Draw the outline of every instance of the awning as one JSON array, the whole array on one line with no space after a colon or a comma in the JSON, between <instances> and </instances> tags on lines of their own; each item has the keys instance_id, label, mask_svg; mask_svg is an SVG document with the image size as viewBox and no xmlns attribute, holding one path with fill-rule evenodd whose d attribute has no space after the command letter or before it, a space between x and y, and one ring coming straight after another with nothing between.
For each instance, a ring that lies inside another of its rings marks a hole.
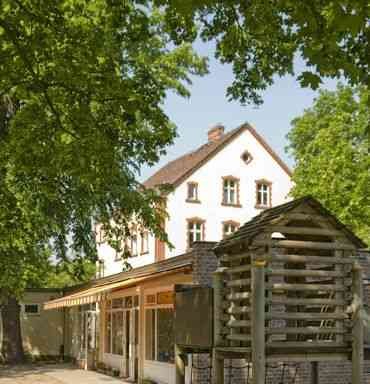
<instances>
[{"instance_id":1,"label":"awning","mask_svg":"<svg viewBox=\"0 0 370 384\"><path fill-rule=\"evenodd\" d=\"M189 269L189 267L183 267L163 272L153 273L142 276L135 277L120 281L88 288L44 303L44 309L47 310L74 306L94 303L99 302L105 299L108 293L115 289L128 287L136 285L141 282L161 277L165 275L176 273Z\"/></svg>"}]
</instances>

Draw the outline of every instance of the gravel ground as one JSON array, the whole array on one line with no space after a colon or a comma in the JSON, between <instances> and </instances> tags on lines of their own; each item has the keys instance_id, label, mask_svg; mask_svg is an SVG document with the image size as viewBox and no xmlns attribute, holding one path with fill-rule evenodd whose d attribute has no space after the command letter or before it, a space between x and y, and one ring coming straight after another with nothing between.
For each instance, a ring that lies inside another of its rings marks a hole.
<instances>
[{"instance_id":1,"label":"gravel ground","mask_svg":"<svg viewBox=\"0 0 370 384\"><path fill-rule=\"evenodd\" d=\"M0 384L119 384L117 383L123 384L122 379L113 378L102 374L91 371L84 371L76 368L71 365L63 364L59 364L57 365L28 365L12 367L8 367L0 366Z\"/></svg>"}]
</instances>

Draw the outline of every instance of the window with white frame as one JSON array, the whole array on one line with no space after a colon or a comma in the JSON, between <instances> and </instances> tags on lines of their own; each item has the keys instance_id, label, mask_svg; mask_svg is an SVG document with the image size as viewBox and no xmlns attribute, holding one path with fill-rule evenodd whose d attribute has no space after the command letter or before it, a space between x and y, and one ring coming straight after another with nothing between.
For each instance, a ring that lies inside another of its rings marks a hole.
<instances>
[{"instance_id":1,"label":"window with white frame","mask_svg":"<svg viewBox=\"0 0 370 384\"><path fill-rule=\"evenodd\" d=\"M189 182L187 185L187 197L186 201L189 202L199 202L198 195L198 183L194 182Z\"/></svg>"},{"instance_id":2,"label":"window with white frame","mask_svg":"<svg viewBox=\"0 0 370 384\"><path fill-rule=\"evenodd\" d=\"M259 180L261 181L256 181L256 207L259 208L266 208L271 207L271 182L269 182L265 180Z\"/></svg>"},{"instance_id":3,"label":"window with white frame","mask_svg":"<svg viewBox=\"0 0 370 384\"><path fill-rule=\"evenodd\" d=\"M145 359L167 363L174 363L174 321L173 298L173 294L172 290L167 292L160 292L146 296L145 307Z\"/></svg>"},{"instance_id":4,"label":"window with white frame","mask_svg":"<svg viewBox=\"0 0 370 384\"><path fill-rule=\"evenodd\" d=\"M187 240L188 245L189 249L195 241L200 241L204 240L204 230L205 224L204 220L197 218L187 219L187 226L188 226L187 230L188 242Z\"/></svg>"},{"instance_id":5,"label":"window with white frame","mask_svg":"<svg viewBox=\"0 0 370 384\"><path fill-rule=\"evenodd\" d=\"M124 353L125 329L125 311L134 308L138 308L139 303L137 294L134 296L128 296L121 298L117 298L107 301L106 305L105 320L105 325L104 352L108 354L120 355L121 357Z\"/></svg>"},{"instance_id":6,"label":"window with white frame","mask_svg":"<svg viewBox=\"0 0 370 384\"><path fill-rule=\"evenodd\" d=\"M239 195L238 197L239 189L239 180L233 177L224 177L223 180L223 189L222 200L222 204L227 205L238 205L239 203Z\"/></svg>"},{"instance_id":7,"label":"window with white frame","mask_svg":"<svg viewBox=\"0 0 370 384\"><path fill-rule=\"evenodd\" d=\"M138 254L138 242L137 235L136 233L132 235L131 236L131 256L137 256Z\"/></svg>"},{"instance_id":8,"label":"window with white frame","mask_svg":"<svg viewBox=\"0 0 370 384\"><path fill-rule=\"evenodd\" d=\"M145 254L149 252L149 236L148 231L142 231L141 234L141 254Z\"/></svg>"},{"instance_id":9,"label":"window with white frame","mask_svg":"<svg viewBox=\"0 0 370 384\"><path fill-rule=\"evenodd\" d=\"M234 221L230 220L222 223L223 234L223 238L224 238L230 235L236 231L239 227L239 223L238 223Z\"/></svg>"}]
</instances>

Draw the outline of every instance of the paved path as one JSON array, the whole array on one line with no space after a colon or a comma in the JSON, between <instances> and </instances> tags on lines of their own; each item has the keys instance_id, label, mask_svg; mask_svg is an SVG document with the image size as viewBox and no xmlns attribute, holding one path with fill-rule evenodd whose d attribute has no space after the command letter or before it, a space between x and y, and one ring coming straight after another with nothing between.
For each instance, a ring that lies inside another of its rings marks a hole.
<instances>
[{"instance_id":1,"label":"paved path","mask_svg":"<svg viewBox=\"0 0 370 384\"><path fill-rule=\"evenodd\" d=\"M126 383L121 379L113 378L102 374L91 371L84 371L76 368L71 365L63 364L57 365L29 366L23 366L8 368L0 367L0 384L119 384Z\"/></svg>"}]
</instances>

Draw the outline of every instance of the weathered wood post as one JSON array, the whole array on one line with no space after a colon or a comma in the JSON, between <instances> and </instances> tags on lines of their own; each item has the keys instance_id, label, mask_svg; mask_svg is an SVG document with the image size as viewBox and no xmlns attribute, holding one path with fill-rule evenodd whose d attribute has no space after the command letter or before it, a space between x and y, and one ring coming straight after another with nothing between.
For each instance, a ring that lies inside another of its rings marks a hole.
<instances>
[{"instance_id":1,"label":"weathered wood post","mask_svg":"<svg viewBox=\"0 0 370 384\"><path fill-rule=\"evenodd\" d=\"M218 268L213 275L214 311L214 348L212 356L213 356L213 370L214 368L213 376L215 384L224 384L224 361L217 353L216 348L224 345L224 340L222 337L222 329L223 323L222 319L223 311L223 272L224 268Z\"/></svg>"},{"instance_id":2,"label":"weathered wood post","mask_svg":"<svg viewBox=\"0 0 370 384\"><path fill-rule=\"evenodd\" d=\"M363 298L362 287L362 270L359 264L356 261L353 266L353 270L352 277L353 281L352 283L353 299L354 307L352 336L353 334L352 349L352 384L362 384L363 356L363 328L361 312L362 312L362 302Z\"/></svg>"},{"instance_id":3,"label":"weathered wood post","mask_svg":"<svg viewBox=\"0 0 370 384\"><path fill-rule=\"evenodd\" d=\"M253 384L265 384L265 272L264 268L266 263L265 261L253 260L252 271L252 347L252 358L253 380Z\"/></svg>"},{"instance_id":4,"label":"weathered wood post","mask_svg":"<svg viewBox=\"0 0 370 384\"><path fill-rule=\"evenodd\" d=\"M311 378L310 383L313 384L319 384L319 371L318 364L320 364L316 361L312 361L314 362L311 362Z\"/></svg>"},{"instance_id":5,"label":"weathered wood post","mask_svg":"<svg viewBox=\"0 0 370 384\"><path fill-rule=\"evenodd\" d=\"M182 349L177 345L179 344L175 344L175 368L176 374L175 376L176 384L185 384L185 362L184 364Z\"/></svg>"}]
</instances>

